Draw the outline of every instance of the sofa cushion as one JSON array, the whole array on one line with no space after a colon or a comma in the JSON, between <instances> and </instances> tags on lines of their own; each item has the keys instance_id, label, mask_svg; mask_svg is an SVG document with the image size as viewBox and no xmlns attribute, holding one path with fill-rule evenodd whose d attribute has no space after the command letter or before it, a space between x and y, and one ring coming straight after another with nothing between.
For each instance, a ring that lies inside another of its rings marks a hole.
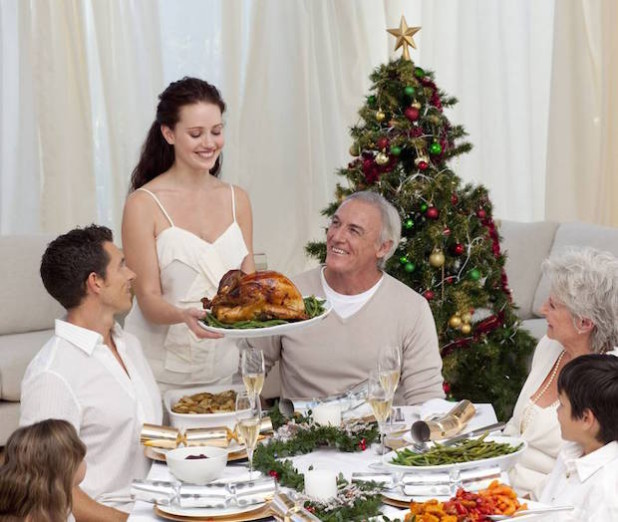
<instances>
[{"instance_id":1,"label":"sofa cushion","mask_svg":"<svg viewBox=\"0 0 618 522\"><path fill-rule=\"evenodd\" d=\"M2 421L0 424L0 447L4 446L9 437L18 427L20 412L20 404L15 402L5 402L0 399L0 418Z\"/></svg>"},{"instance_id":2,"label":"sofa cushion","mask_svg":"<svg viewBox=\"0 0 618 522\"><path fill-rule=\"evenodd\" d=\"M41 257L47 245L54 238L50 236L36 236L0 236L0 275L0 311L0 335L48 329L53 327L55 318L62 316L64 312L63 308L52 298L48 295L41 281L39 271Z\"/></svg>"},{"instance_id":3,"label":"sofa cushion","mask_svg":"<svg viewBox=\"0 0 618 522\"><path fill-rule=\"evenodd\" d=\"M10 335L4 335L0 336L0 399L6 401L19 401L21 394L21 384L26 368L32 359L49 339L54 334L54 330L45 330L43 331L32 332Z\"/></svg>"},{"instance_id":4,"label":"sofa cushion","mask_svg":"<svg viewBox=\"0 0 618 522\"><path fill-rule=\"evenodd\" d=\"M522 319L528 319L533 317L532 305L537 287L541 278L541 263L548 256L558 224L553 222L544 222L524 223L504 220L500 222L499 231L502 238L501 246L507 257L505 268L509 281L509 286L513 292L513 298L519 309L516 314Z\"/></svg>"},{"instance_id":5,"label":"sofa cushion","mask_svg":"<svg viewBox=\"0 0 618 522\"><path fill-rule=\"evenodd\" d=\"M577 247L588 246L609 252L618 257L618 228L606 227L579 222L563 223L558 227L550 254L550 256L561 253L571 247ZM533 305L534 315L541 316L540 309L549 296L550 286L549 279L543 274L535 295Z\"/></svg>"}]
</instances>

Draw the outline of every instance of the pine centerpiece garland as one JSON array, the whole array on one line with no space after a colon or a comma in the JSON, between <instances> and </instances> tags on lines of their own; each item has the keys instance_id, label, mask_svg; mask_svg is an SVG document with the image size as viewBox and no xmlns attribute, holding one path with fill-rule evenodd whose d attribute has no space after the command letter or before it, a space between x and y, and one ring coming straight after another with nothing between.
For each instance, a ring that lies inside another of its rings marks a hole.
<instances>
[{"instance_id":1,"label":"pine centerpiece garland","mask_svg":"<svg viewBox=\"0 0 618 522\"><path fill-rule=\"evenodd\" d=\"M370 444L378 440L379 432L375 422L369 423L361 421L349 423L342 427L316 425L312 419L310 410L305 416L297 416L290 421L285 421L275 406L270 413L271 419L276 430L272 439L265 443L257 446L253 458L253 468L274 477L281 486L289 487L300 493L304 491L304 476L293 466L292 461L285 458L308 453L323 447L331 447L344 452L364 451ZM379 514L379 508L382 503L380 486L376 484L349 484L340 473L338 480L338 497L329 502L319 502L306 498L304 506L323 521L332 522L360 520Z\"/></svg>"}]
</instances>

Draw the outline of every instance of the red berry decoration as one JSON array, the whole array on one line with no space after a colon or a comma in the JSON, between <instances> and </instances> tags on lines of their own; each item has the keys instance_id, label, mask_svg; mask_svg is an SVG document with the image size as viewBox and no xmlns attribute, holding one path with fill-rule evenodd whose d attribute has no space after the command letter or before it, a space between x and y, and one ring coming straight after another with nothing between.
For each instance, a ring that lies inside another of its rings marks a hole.
<instances>
[{"instance_id":1,"label":"red berry decoration","mask_svg":"<svg viewBox=\"0 0 618 522\"><path fill-rule=\"evenodd\" d=\"M459 200L457 194L452 194L451 199L451 204L454 206L458 204Z\"/></svg>"},{"instance_id":2,"label":"red berry decoration","mask_svg":"<svg viewBox=\"0 0 618 522\"><path fill-rule=\"evenodd\" d=\"M366 439L364 437L359 443L359 448L363 451L365 451L367 447Z\"/></svg>"},{"instance_id":3,"label":"red berry decoration","mask_svg":"<svg viewBox=\"0 0 618 522\"><path fill-rule=\"evenodd\" d=\"M404 114L407 119L412 122L418 120L419 116L419 111L420 110L415 107L409 107L405 109Z\"/></svg>"},{"instance_id":4,"label":"red berry decoration","mask_svg":"<svg viewBox=\"0 0 618 522\"><path fill-rule=\"evenodd\" d=\"M463 254L465 250L464 245L457 243L453 248L453 253L458 256Z\"/></svg>"},{"instance_id":5,"label":"red berry decoration","mask_svg":"<svg viewBox=\"0 0 618 522\"><path fill-rule=\"evenodd\" d=\"M367 173L370 171L374 164L372 160L370 159L364 159L362 164L362 168L365 173Z\"/></svg>"},{"instance_id":6,"label":"red berry decoration","mask_svg":"<svg viewBox=\"0 0 618 522\"><path fill-rule=\"evenodd\" d=\"M433 207L429 207L426 212L426 214L427 218L435 220L436 218L437 220L439 216L439 212L437 208Z\"/></svg>"},{"instance_id":7,"label":"red berry decoration","mask_svg":"<svg viewBox=\"0 0 618 522\"><path fill-rule=\"evenodd\" d=\"M484 219L486 216L486 212L484 209L481 209L477 210L476 214L479 219Z\"/></svg>"},{"instance_id":8,"label":"red berry decoration","mask_svg":"<svg viewBox=\"0 0 618 522\"><path fill-rule=\"evenodd\" d=\"M389 144L389 140L385 137L382 137L377 140L376 144L379 150L382 150L388 148Z\"/></svg>"},{"instance_id":9,"label":"red berry decoration","mask_svg":"<svg viewBox=\"0 0 618 522\"><path fill-rule=\"evenodd\" d=\"M451 389L450 385L448 382L444 381L443 384L443 389L444 393L448 395L450 393Z\"/></svg>"},{"instance_id":10,"label":"red berry decoration","mask_svg":"<svg viewBox=\"0 0 618 522\"><path fill-rule=\"evenodd\" d=\"M432 300L435 296L435 294L434 292L430 290L426 290L423 294L423 295L428 301Z\"/></svg>"},{"instance_id":11,"label":"red berry decoration","mask_svg":"<svg viewBox=\"0 0 618 522\"><path fill-rule=\"evenodd\" d=\"M276 480L278 481L279 479L279 474L278 472L274 470L270 470L268 474Z\"/></svg>"}]
</instances>

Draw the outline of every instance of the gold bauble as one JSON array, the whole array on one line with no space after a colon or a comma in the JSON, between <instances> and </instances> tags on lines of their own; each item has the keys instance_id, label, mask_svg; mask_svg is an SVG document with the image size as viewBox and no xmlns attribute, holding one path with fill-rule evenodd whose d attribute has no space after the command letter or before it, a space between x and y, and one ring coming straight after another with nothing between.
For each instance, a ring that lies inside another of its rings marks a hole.
<instances>
[{"instance_id":1,"label":"gold bauble","mask_svg":"<svg viewBox=\"0 0 618 522\"><path fill-rule=\"evenodd\" d=\"M420 103L416 100L414 100L411 104L411 106L417 109L420 109L422 107L421 103Z\"/></svg>"},{"instance_id":2,"label":"gold bauble","mask_svg":"<svg viewBox=\"0 0 618 522\"><path fill-rule=\"evenodd\" d=\"M381 152L377 154L375 158L375 162L379 165L384 165L388 163L389 159L388 155L382 152Z\"/></svg>"},{"instance_id":3,"label":"gold bauble","mask_svg":"<svg viewBox=\"0 0 618 522\"><path fill-rule=\"evenodd\" d=\"M443 266L445 262L445 257L441 250L436 250L432 252L432 253L429 257L429 262L431 266L436 267L438 268Z\"/></svg>"},{"instance_id":4,"label":"gold bauble","mask_svg":"<svg viewBox=\"0 0 618 522\"><path fill-rule=\"evenodd\" d=\"M350 155L354 157L356 157L360 156L360 148L358 144L354 144L350 147L349 151Z\"/></svg>"},{"instance_id":5,"label":"gold bauble","mask_svg":"<svg viewBox=\"0 0 618 522\"><path fill-rule=\"evenodd\" d=\"M466 323L461 326L461 332L466 335L471 333L472 329L471 325Z\"/></svg>"},{"instance_id":6,"label":"gold bauble","mask_svg":"<svg viewBox=\"0 0 618 522\"><path fill-rule=\"evenodd\" d=\"M453 315L449 320L449 326L456 329L460 327L462 323L462 321L460 317L456 315Z\"/></svg>"},{"instance_id":7,"label":"gold bauble","mask_svg":"<svg viewBox=\"0 0 618 522\"><path fill-rule=\"evenodd\" d=\"M376 113L376 119L379 123L380 122L384 120L386 116L385 113L380 110L379 109Z\"/></svg>"},{"instance_id":8,"label":"gold bauble","mask_svg":"<svg viewBox=\"0 0 618 522\"><path fill-rule=\"evenodd\" d=\"M464 323L470 323L472 319L472 315L468 312L461 314L461 318Z\"/></svg>"}]
</instances>

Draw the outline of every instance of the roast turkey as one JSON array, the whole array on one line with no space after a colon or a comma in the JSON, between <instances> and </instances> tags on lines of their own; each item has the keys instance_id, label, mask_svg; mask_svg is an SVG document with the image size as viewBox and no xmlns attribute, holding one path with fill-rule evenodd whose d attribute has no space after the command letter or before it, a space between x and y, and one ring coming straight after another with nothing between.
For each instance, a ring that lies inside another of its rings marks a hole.
<instances>
[{"instance_id":1,"label":"roast turkey","mask_svg":"<svg viewBox=\"0 0 618 522\"><path fill-rule=\"evenodd\" d=\"M202 299L204 308L210 308L213 315L220 321L224 323L231 323L250 320L260 320L283 319L291 321L307 319L303 297L293 283L286 277L280 273L273 271L261 271L250 274L246 274L240 270L230 270L221 279L217 293L212 300L206 298Z\"/></svg>"}]
</instances>

